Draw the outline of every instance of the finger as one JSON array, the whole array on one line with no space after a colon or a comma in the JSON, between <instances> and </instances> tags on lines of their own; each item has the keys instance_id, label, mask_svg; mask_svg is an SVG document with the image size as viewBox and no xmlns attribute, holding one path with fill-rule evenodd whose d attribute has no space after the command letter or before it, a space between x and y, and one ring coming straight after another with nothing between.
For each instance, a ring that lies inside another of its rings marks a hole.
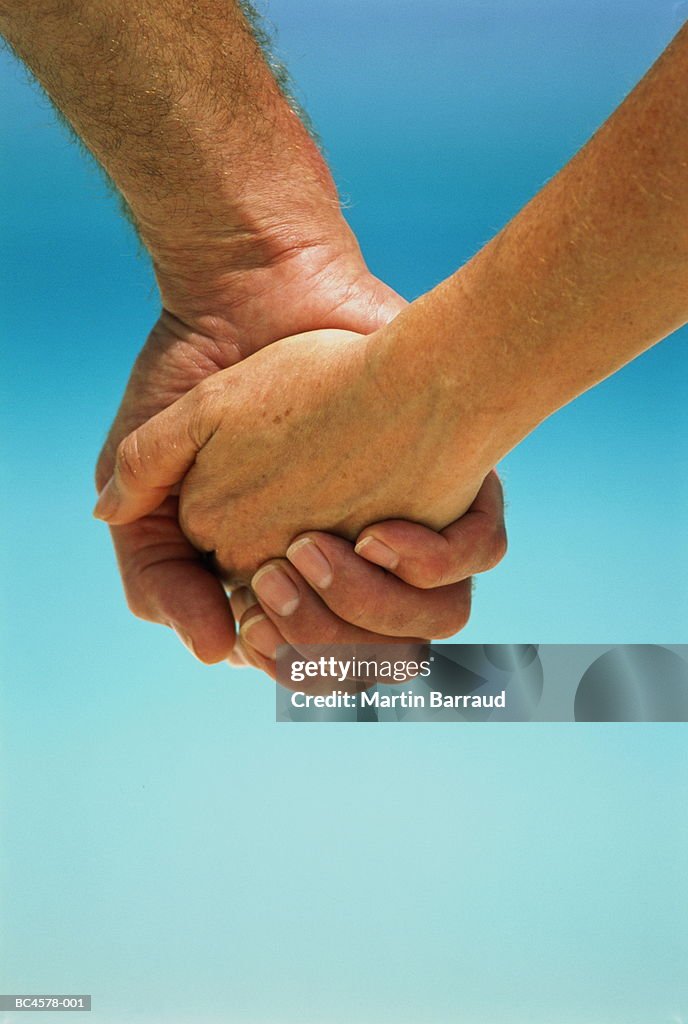
<instances>
[{"instance_id":1,"label":"finger","mask_svg":"<svg viewBox=\"0 0 688 1024\"><path fill-rule=\"evenodd\" d=\"M198 453L212 435L216 424L218 380L224 374L218 373L211 379L201 382L186 395L144 423L122 440L117 447L113 473L100 494L94 510L94 516L113 525L122 525L133 521L155 510L183 478L192 465Z\"/></svg>"},{"instance_id":2,"label":"finger","mask_svg":"<svg viewBox=\"0 0 688 1024\"><path fill-rule=\"evenodd\" d=\"M452 637L464 627L470 614L471 586L468 580L430 590L419 589L358 557L349 542L330 534L311 531L295 540L286 552L291 563L317 592L322 600L337 617L351 624L387 636L420 636L431 639ZM257 594L261 596L260 586L266 583L260 579Z\"/></svg>"},{"instance_id":3,"label":"finger","mask_svg":"<svg viewBox=\"0 0 688 1024\"><path fill-rule=\"evenodd\" d=\"M176 631L182 641L200 661L210 664L227 659L234 645L234 624L228 600L221 583L207 567L198 553L182 534L177 521L177 501L170 499L153 515L147 516L130 525L115 527L111 530L128 604L132 612L140 618L169 626Z\"/></svg>"},{"instance_id":4,"label":"finger","mask_svg":"<svg viewBox=\"0 0 688 1024\"><path fill-rule=\"evenodd\" d=\"M366 628L342 620L331 610L288 561L280 559L269 562L260 568L252 579L252 588L259 600L262 611L277 631L269 636L274 646L266 649L274 658L279 641L278 636L291 645L300 648L305 645L313 645L389 643L418 643L418 636L408 635L385 636ZM242 638L244 635L244 624L242 619Z\"/></svg>"},{"instance_id":5,"label":"finger","mask_svg":"<svg viewBox=\"0 0 688 1024\"><path fill-rule=\"evenodd\" d=\"M248 588L241 588L232 593L231 600L232 611L240 628L240 637L239 642L249 662L261 668L254 656L256 652L271 661L275 660L277 647L286 642L276 628L266 617L255 596Z\"/></svg>"},{"instance_id":6,"label":"finger","mask_svg":"<svg viewBox=\"0 0 688 1024\"><path fill-rule=\"evenodd\" d=\"M248 588L240 588L230 593L230 606L234 618L238 623L247 609L256 603L255 599ZM246 649L239 636L235 642L233 649L227 660L232 666L241 668L246 667L251 667L252 663L250 651Z\"/></svg>"},{"instance_id":7,"label":"finger","mask_svg":"<svg viewBox=\"0 0 688 1024\"><path fill-rule=\"evenodd\" d=\"M237 622L240 621L245 611L257 603L255 598L248 587L240 587L230 593L230 606L234 617Z\"/></svg>"},{"instance_id":8,"label":"finger","mask_svg":"<svg viewBox=\"0 0 688 1024\"><path fill-rule=\"evenodd\" d=\"M250 661L257 667L263 667L262 659L272 663L276 660L278 646L286 642L279 630L268 618L249 588L241 588L232 594L231 601L233 611L237 620L240 624L240 642Z\"/></svg>"},{"instance_id":9,"label":"finger","mask_svg":"<svg viewBox=\"0 0 688 1024\"><path fill-rule=\"evenodd\" d=\"M504 504L502 487L496 472L492 471L486 478L473 504L465 514L441 532L436 532L420 525L399 520L391 520L366 527L359 536L355 548L357 554L368 561L383 567L415 587L429 589L453 584L470 576L493 568L506 554L506 533L504 523Z\"/></svg>"},{"instance_id":10,"label":"finger","mask_svg":"<svg viewBox=\"0 0 688 1024\"><path fill-rule=\"evenodd\" d=\"M232 592L230 602L235 619L240 623L240 636L235 645L235 650L228 660L233 664L254 667L267 672L274 679L276 668L275 662L277 647L286 642L277 629L268 619L249 588L240 588Z\"/></svg>"},{"instance_id":11,"label":"finger","mask_svg":"<svg viewBox=\"0 0 688 1024\"><path fill-rule=\"evenodd\" d=\"M252 665L266 673L271 679L276 680L276 660L278 647L285 642L280 631L270 620L259 604L255 604L246 611L240 620L240 633L241 643Z\"/></svg>"},{"instance_id":12,"label":"finger","mask_svg":"<svg viewBox=\"0 0 688 1024\"><path fill-rule=\"evenodd\" d=\"M345 645L369 664L381 657L383 662L391 657L390 646L397 652L394 657L407 662L419 661L426 641L415 637L386 637L352 625L337 618L287 561L276 560L260 568L267 573L268 569L280 569L299 593L298 606L285 617L279 615L265 602L261 604L262 613L294 650L306 657L312 657L315 649L318 657L341 654L341 645ZM347 680L346 689L356 691L367 688L375 677L369 675ZM313 680L313 692L330 693L332 681L325 678L318 681ZM277 678L275 661L269 661L264 668L273 678ZM282 676L279 684L295 690L295 685ZM390 682L389 677L383 675L378 681ZM242 638L246 629L246 622L242 619ZM264 620L255 627L265 628ZM277 637L273 634L272 641L276 642ZM371 652L371 644L377 645Z\"/></svg>"},{"instance_id":13,"label":"finger","mask_svg":"<svg viewBox=\"0 0 688 1024\"><path fill-rule=\"evenodd\" d=\"M226 660L232 666L236 668L247 668L252 667L251 657L249 653L245 648L240 638L236 639L233 648Z\"/></svg>"}]
</instances>

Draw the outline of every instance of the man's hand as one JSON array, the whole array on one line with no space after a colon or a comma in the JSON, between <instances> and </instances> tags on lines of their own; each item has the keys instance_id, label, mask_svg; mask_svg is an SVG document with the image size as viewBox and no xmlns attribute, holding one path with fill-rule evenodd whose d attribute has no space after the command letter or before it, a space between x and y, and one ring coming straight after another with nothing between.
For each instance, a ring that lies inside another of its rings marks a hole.
<instances>
[{"instance_id":1,"label":"man's hand","mask_svg":"<svg viewBox=\"0 0 688 1024\"><path fill-rule=\"evenodd\" d=\"M287 552L288 561L276 559L263 566L253 579L253 591L261 596L259 605L252 591L245 587L232 593L231 606L242 633L229 660L241 665L242 654L274 677L276 648L285 642L297 648L314 643L344 643L386 641L402 632L433 639L455 635L469 619L471 603L471 574L488 570L499 562L506 551L502 489L496 473L490 472L469 511L439 534L417 524L398 520L385 521L362 532L355 549L381 567L373 569L360 558L352 557L350 544L336 535L311 531L295 539ZM394 569L394 576L383 568Z\"/></svg>"}]
</instances>

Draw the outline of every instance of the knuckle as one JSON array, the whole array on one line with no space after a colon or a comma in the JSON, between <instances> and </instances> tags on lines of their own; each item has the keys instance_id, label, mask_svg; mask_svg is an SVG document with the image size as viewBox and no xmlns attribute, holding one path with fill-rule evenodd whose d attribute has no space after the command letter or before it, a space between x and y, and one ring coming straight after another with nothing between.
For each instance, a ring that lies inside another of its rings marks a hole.
<instances>
[{"instance_id":1,"label":"knuckle","mask_svg":"<svg viewBox=\"0 0 688 1024\"><path fill-rule=\"evenodd\" d=\"M192 544L199 549L209 551L215 548L215 538L217 534L208 503L200 498L193 497L184 499L179 506L179 523L183 533Z\"/></svg>"},{"instance_id":2,"label":"knuckle","mask_svg":"<svg viewBox=\"0 0 688 1024\"><path fill-rule=\"evenodd\" d=\"M211 414L217 400L221 393L221 386L212 375L203 380L194 388L193 403L188 420L187 430L191 441L195 448L200 449L205 445L209 434L209 424L212 419Z\"/></svg>"},{"instance_id":3,"label":"knuckle","mask_svg":"<svg viewBox=\"0 0 688 1024\"><path fill-rule=\"evenodd\" d=\"M413 574L412 584L420 589L434 589L444 586L448 581L448 570L446 558L439 554L434 554L428 556L425 560L417 565Z\"/></svg>"},{"instance_id":4,"label":"knuckle","mask_svg":"<svg viewBox=\"0 0 688 1024\"><path fill-rule=\"evenodd\" d=\"M354 594L347 592L338 593L336 600L330 600L330 609L341 619L354 625L368 627L372 619L379 618L380 604L371 598L371 594Z\"/></svg>"},{"instance_id":5,"label":"knuckle","mask_svg":"<svg viewBox=\"0 0 688 1024\"><path fill-rule=\"evenodd\" d=\"M125 482L129 483L136 482L141 475L142 467L142 462L136 432L121 441L117 448L115 462L117 471L119 475Z\"/></svg>"}]
</instances>

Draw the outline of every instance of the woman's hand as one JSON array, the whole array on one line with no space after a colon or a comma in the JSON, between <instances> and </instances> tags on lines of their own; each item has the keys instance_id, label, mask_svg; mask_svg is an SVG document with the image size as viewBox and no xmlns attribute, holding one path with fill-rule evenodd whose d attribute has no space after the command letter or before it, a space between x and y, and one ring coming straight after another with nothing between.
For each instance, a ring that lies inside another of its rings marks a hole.
<instances>
[{"instance_id":1,"label":"woman's hand","mask_svg":"<svg viewBox=\"0 0 688 1024\"><path fill-rule=\"evenodd\" d=\"M376 335L365 337L348 332L324 330L301 335L278 342L237 367L215 374L126 438L119 446L113 475L99 500L95 514L113 524L128 523L155 510L182 479L179 512L183 530L195 546L213 554L217 565L231 584L247 583L265 560L284 554L295 534L315 529L354 539L368 523L398 517L441 529L469 507L483 480L467 455L460 465L448 441L447 416L456 419L456 408L447 409L441 382L419 381L398 387L393 365L377 358ZM403 373L398 382L412 379Z\"/></svg>"}]
</instances>

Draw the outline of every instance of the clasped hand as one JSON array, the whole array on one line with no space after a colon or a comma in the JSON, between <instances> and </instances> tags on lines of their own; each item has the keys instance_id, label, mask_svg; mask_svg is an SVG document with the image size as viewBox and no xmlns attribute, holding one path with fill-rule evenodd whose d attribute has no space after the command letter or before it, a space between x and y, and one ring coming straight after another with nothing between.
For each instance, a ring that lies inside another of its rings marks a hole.
<instances>
[{"instance_id":1,"label":"clasped hand","mask_svg":"<svg viewBox=\"0 0 688 1024\"><path fill-rule=\"evenodd\" d=\"M96 514L118 528L156 513L177 491L179 522L187 538L198 551L211 552L221 577L239 593L234 603L244 626L259 625L269 639L253 660L269 670L277 641L309 643L379 639L370 626L386 636L431 638L455 634L468 617L471 590L465 569L467 556L480 568L488 568L504 554L500 487L493 473L483 485L469 462L458 473L456 452L446 445L446 411L430 383L401 394L382 331L366 336L342 330L322 330L281 340L228 369L213 374L126 437L118 446L113 474L100 496ZM437 534L476 501L463 523L463 565L449 565L446 550L452 538ZM397 572L399 580L362 560L367 557ZM247 588L251 584L263 607L257 611ZM316 626L317 612L329 609L331 618ZM295 636L284 624L291 619L302 623ZM352 625L344 638L335 624L342 620ZM380 607L380 593L386 589L389 599ZM353 539L362 558L349 550ZM368 582L361 601L363 571Z\"/></svg>"}]
</instances>

